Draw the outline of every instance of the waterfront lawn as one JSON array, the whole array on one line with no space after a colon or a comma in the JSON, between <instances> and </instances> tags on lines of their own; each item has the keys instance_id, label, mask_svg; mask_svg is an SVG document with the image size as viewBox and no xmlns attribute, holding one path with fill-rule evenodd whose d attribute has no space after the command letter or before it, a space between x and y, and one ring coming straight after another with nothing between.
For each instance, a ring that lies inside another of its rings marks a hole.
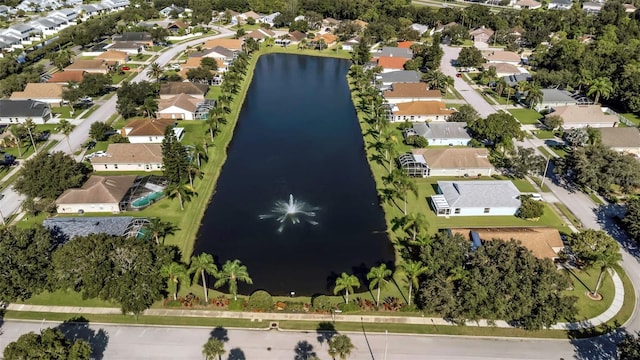
<instances>
[{"instance_id":1,"label":"waterfront lawn","mask_svg":"<svg viewBox=\"0 0 640 360\"><path fill-rule=\"evenodd\" d=\"M535 125L540 124L538 120L542 118L543 116L535 110L529 109L510 109L508 110L521 124Z\"/></svg>"}]
</instances>

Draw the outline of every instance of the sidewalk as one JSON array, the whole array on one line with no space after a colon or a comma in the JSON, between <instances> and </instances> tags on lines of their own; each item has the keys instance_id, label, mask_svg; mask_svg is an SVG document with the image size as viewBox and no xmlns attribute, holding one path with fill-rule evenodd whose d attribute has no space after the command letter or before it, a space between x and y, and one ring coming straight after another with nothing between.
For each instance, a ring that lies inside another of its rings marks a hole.
<instances>
[{"instance_id":1,"label":"sidewalk","mask_svg":"<svg viewBox=\"0 0 640 360\"><path fill-rule=\"evenodd\" d=\"M160 309L148 309L142 314L149 316L201 317L214 318L243 319L262 322L290 320L320 322L324 321L343 322L386 323L421 325L457 326L458 325L441 318L400 316L362 315L322 314L278 313L239 312L231 311L198 310ZM600 325L612 319L622 308L624 297L624 286L618 274L613 271L610 273L614 282L615 294L612 304L604 313L594 318L582 321L569 323L559 323L554 325L549 329L560 330L574 330L590 328ZM121 311L117 308L90 307L49 306L18 304L9 304L7 310L18 311L64 313L80 315L85 314L120 315ZM514 328L506 322L499 320L494 322L480 320L467 322L465 326L486 327Z\"/></svg>"}]
</instances>

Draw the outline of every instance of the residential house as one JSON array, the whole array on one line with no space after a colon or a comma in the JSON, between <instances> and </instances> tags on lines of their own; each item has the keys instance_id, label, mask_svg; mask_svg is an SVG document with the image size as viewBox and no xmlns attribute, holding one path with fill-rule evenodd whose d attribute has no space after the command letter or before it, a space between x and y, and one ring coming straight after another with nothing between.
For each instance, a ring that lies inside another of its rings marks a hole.
<instances>
[{"instance_id":1,"label":"residential house","mask_svg":"<svg viewBox=\"0 0 640 360\"><path fill-rule=\"evenodd\" d=\"M421 136L427 139L430 146L467 146L471 140L471 138L467 131L466 126L468 124L461 122L433 122L425 123L419 122L413 124L412 128L405 129L403 133L404 137L413 136Z\"/></svg>"},{"instance_id":2,"label":"residential house","mask_svg":"<svg viewBox=\"0 0 640 360\"><path fill-rule=\"evenodd\" d=\"M59 25L55 22L47 18L41 18L33 20L28 24L38 30L42 32L43 36L49 36L57 34L59 30Z\"/></svg>"},{"instance_id":3,"label":"residential house","mask_svg":"<svg viewBox=\"0 0 640 360\"><path fill-rule=\"evenodd\" d=\"M520 0L515 3L514 7L517 9L528 9L532 10L541 8L541 3L537 1L533 0Z\"/></svg>"},{"instance_id":4,"label":"residential house","mask_svg":"<svg viewBox=\"0 0 640 360\"><path fill-rule=\"evenodd\" d=\"M323 19L322 23L322 27L327 29L334 30L335 30L340 23L340 20L335 19L331 17L326 17L328 18Z\"/></svg>"},{"instance_id":5,"label":"residential house","mask_svg":"<svg viewBox=\"0 0 640 360\"><path fill-rule=\"evenodd\" d=\"M522 72L518 67L512 64L508 63L484 63L481 67L485 70L489 70L489 68L494 67L498 77L502 77L521 74Z\"/></svg>"},{"instance_id":6,"label":"residential house","mask_svg":"<svg viewBox=\"0 0 640 360\"><path fill-rule=\"evenodd\" d=\"M413 51L408 48L390 47L386 46L376 52L374 56L377 57L396 57L408 59L413 59Z\"/></svg>"},{"instance_id":7,"label":"residential house","mask_svg":"<svg viewBox=\"0 0 640 360\"><path fill-rule=\"evenodd\" d=\"M257 21L259 23L269 24L272 28L275 24L275 18L279 16L282 13L278 12L276 12L270 14L261 16Z\"/></svg>"},{"instance_id":8,"label":"residential house","mask_svg":"<svg viewBox=\"0 0 640 360\"><path fill-rule=\"evenodd\" d=\"M397 47L400 48L407 49L411 49L411 45L412 46L417 43L416 42L410 41L401 41L397 43Z\"/></svg>"},{"instance_id":9,"label":"residential house","mask_svg":"<svg viewBox=\"0 0 640 360\"><path fill-rule=\"evenodd\" d=\"M414 82L412 83L392 83L390 89L383 92L383 96L389 104L395 104L418 101L442 101L442 96L440 90L429 90L428 84L421 82Z\"/></svg>"},{"instance_id":10,"label":"residential house","mask_svg":"<svg viewBox=\"0 0 640 360\"><path fill-rule=\"evenodd\" d=\"M428 26L416 23L415 23L411 25L411 28L419 33L421 37L424 33L426 33L430 31L430 29Z\"/></svg>"},{"instance_id":11,"label":"residential house","mask_svg":"<svg viewBox=\"0 0 640 360\"><path fill-rule=\"evenodd\" d=\"M378 74L376 76L376 86L381 90L390 90L393 83L417 83L421 81L421 73L417 71L413 70L400 70L398 71L394 71Z\"/></svg>"},{"instance_id":12,"label":"residential house","mask_svg":"<svg viewBox=\"0 0 640 360\"><path fill-rule=\"evenodd\" d=\"M573 97L568 91L556 89L542 89L542 100L533 107L537 111L548 111L559 106L568 106L581 104L581 101ZM516 92L515 96L517 100L528 106L526 99L528 92Z\"/></svg>"},{"instance_id":13,"label":"residential house","mask_svg":"<svg viewBox=\"0 0 640 360\"><path fill-rule=\"evenodd\" d=\"M129 0L102 0L100 4L102 6L106 9L108 9L108 11L113 12L119 11L124 9L131 4Z\"/></svg>"},{"instance_id":14,"label":"residential house","mask_svg":"<svg viewBox=\"0 0 640 360\"><path fill-rule=\"evenodd\" d=\"M100 59L91 59L89 60L76 60L71 64L64 68L65 71L84 71L88 73L105 74L109 72L110 68L108 64L104 61Z\"/></svg>"},{"instance_id":15,"label":"residential house","mask_svg":"<svg viewBox=\"0 0 640 360\"><path fill-rule=\"evenodd\" d=\"M47 16L45 19L54 24L56 31L58 31L70 26L71 25L68 20L65 19L65 18L53 16Z\"/></svg>"},{"instance_id":16,"label":"residential house","mask_svg":"<svg viewBox=\"0 0 640 360\"><path fill-rule=\"evenodd\" d=\"M2 49L10 51L13 49L23 49L22 41L16 36L15 36L8 34L1 34L0 32L0 42L2 46Z\"/></svg>"},{"instance_id":17,"label":"residential house","mask_svg":"<svg viewBox=\"0 0 640 360\"><path fill-rule=\"evenodd\" d=\"M43 102L32 100L0 100L0 125L24 124L27 119L31 119L35 124L43 124L52 118L52 113L49 104Z\"/></svg>"},{"instance_id":18,"label":"residential house","mask_svg":"<svg viewBox=\"0 0 640 360\"><path fill-rule=\"evenodd\" d=\"M158 111L156 112L156 116L161 119L174 119L187 120L206 119L208 113L215 105L215 100L205 100L184 94L180 94L170 98L160 99L158 103Z\"/></svg>"},{"instance_id":19,"label":"residential house","mask_svg":"<svg viewBox=\"0 0 640 360\"><path fill-rule=\"evenodd\" d=\"M625 12L628 13L632 13L636 12L637 8L632 4L623 4L624 9L625 7Z\"/></svg>"},{"instance_id":20,"label":"residential house","mask_svg":"<svg viewBox=\"0 0 640 360\"><path fill-rule=\"evenodd\" d=\"M601 135L601 143L606 146L616 151L635 155L636 156L640 156L640 130L636 127L611 127L607 128L602 128L598 129Z\"/></svg>"},{"instance_id":21,"label":"residential house","mask_svg":"<svg viewBox=\"0 0 640 360\"><path fill-rule=\"evenodd\" d=\"M437 181L437 194L430 197L431 205L437 216L511 216L515 215L521 204L519 199L520 193L511 181L505 180L472 180L468 181Z\"/></svg>"},{"instance_id":22,"label":"residential house","mask_svg":"<svg viewBox=\"0 0 640 360\"><path fill-rule=\"evenodd\" d=\"M478 28L473 30L469 30L469 34L474 42L475 43L480 43L484 45L484 47L488 46L491 38L494 34L494 30L482 26Z\"/></svg>"},{"instance_id":23,"label":"residential house","mask_svg":"<svg viewBox=\"0 0 640 360\"><path fill-rule=\"evenodd\" d=\"M177 16L179 16L185 12L185 9L181 7L172 4L172 5L166 7L159 11L160 14L165 17L170 17L173 13Z\"/></svg>"},{"instance_id":24,"label":"residential house","mask_svg":"<svg viewBox=\"0 0 640 360\"><path fill-rule=\"evenodd\" d=\"M85 183L82 187L69 189L56 199L57 212L63 214L97 212L107 212L118 213L127 209L123 203L137 178L135 175L119 176L102 176L92 175Z\"/></svg>"},{"instance_id":25,"label":"residential house","mask_svg":"<svg viewBox=\"0 0 640 360\"><path fill-rule=\"evenodd\" d=\"M490 176L496 171L488 158L490 154L486 148L465 148L445 147L443 148L430 148L412 149L410 155L416 158L421 158L428 168L426 176L455 176L462 177L485 176Z\"/></svg>"},{"instance_id":26,"label":"residential house","mask_svg":"<svg viewBox=\"0 0 640 360\"><path fill-rule=\"evenodd\" d=\"M177 95L184 94L189 95L196 98L204 99L209 89L207 85L195 83L187 82L167 82L161 84L160 91L160 99L168 99L173 97Z\"/></svg>"},{"instance_id":27,"label":"residential house","mask_svg":"<svg viewBox=\"0 0 640 360\"><path fill-rule=\"evenodd\" d=\"M368 23L362 20L358 19L354 20L352 22L360 27L361 30L366 28L368 25Z\"/></svg>"},{"instance_id":28,"label":"residential house","mask_svg":"<svg viewBox=\"0 0 640 360\"><path fill-rule=\"evenodd\" d=\"M83 70L72 70L70 71L60 71L53 74L51 76L47 81L48 83L65 84L72 84L70 83L78 84L82 82L87 72Z\"/></svg>"},{"instance_id":29,"label":"residential house","mask_svg":"<svg viewBox=\"0 0 640 360\"><path fill-rule=\"evenodd\" d=\"M203 57L189 57L185 63L180 64L182 70L178 74L185 79L187 78L187 72L192 69L200 67ZM217 67L215 73L223 73L228 69L227 64L225 64L224 60L220 59L215 59Z\"/></svg>"},{"instance_id":30,"label":"residential house","mask_svg":"<svg viewBox=\"0 0 640 360\"><path fill-rule=\"evenodd\" d=\"M175 123L175 120L169 119L136 119L128 122L121 130L121 135L128 138L129 142L138 144L143 143L162 143L164 137L165 131L167 127L173 127L173 130L178 140L181 140L184 134L184 128L180 128L174 127Z\"/></svg>"},{"instance_id":31,"label":"residential house","mask_svg":"<svg viewBox=\"0 0 640 360\"><path fill-rule=\"evenodd\" d=\"M42 34L42 31L34 27L27 23L19 23L10 26L5 32L4 35L12 35L19 38L22 44L30 44L34 37L38 35L38 34Z\"/></svg>"},{"instance_id":32,"label":"residential house","mask_svg":"<svg viewBox=\"0 0 640 360\"><path fill-rule=\"evenodd\" d=\"M582 10L586 12L592 14L600 13L603 7L603 3L595 2L584 2L582 5Z\"/></svg>"},{"instance_id":33,"label":"residential house","mask_svg":"<svg viewBox=\"0 0 640 360\"><path fill-rule=\"evenodd\" d=\"M167 25L167 29L170 33L175 34L181 32L179 31L184 31L185 35L189 33L190 26L186 23L182 21L175 21Z\"/></svg>"},{"instance_id":34,"label":"residential house","mask_svg":"<svg viewBox=\"0 0 640 360\"><path fill-rule=\"evenodd\" d=\"M116 41L104 47L105 50L110 50L124 52L130 55L133 54L138 54L142 53L145 49L144 45L135 41Z\"/></svg>"},{"instance_id":35,"label":"residential house","mask_svg":"<svg viewBox=\"0 0 640 360\"><path fill-rule=\"evenodd\" d=\"M64 217L53 217L43 220L43 226L59 235L67 239L72 239L76 237L97 234L104 234L116 236L122 236L126 238L137 238L145 233L143 229L150 220L143 218L136 218L129 216L100 216L102 217L92 216L89 217L79 216L74 217L66 216Z\"/></svg>"},{"instance_id":36,"label":"residential house","mask_svg":"<svg viewBox=\"0 0 640 360\"><path fill-rule=\"evenodd\" d=\"M295 44L293 45L300 43L302 40L307 39L307 34L304 33L297 30L294 31L287 34L288 38L291 42L291 44Z\"/></svg>"},{"instance_id":37,"label":"residential house","mask_svg":"<svg viewBox=\"0 0 640 360\"><path fill-rule=\"evenodd\" d=\"M162 148L161 144L151 143L116 143L109 144L106 150L107 156L98 157L96 156L90 159L94 171L158 171L162 170L163 163Z\"/></svg>"},{"instance_id":38,"label":"residential house","mask_svg":"<svg viewBox=\"0 0 640 360\"><path fill-rule=\"evenodd\" d=\"M513 87L517 85L520 81L531 81L532 77L529 73L517 73L519 74L514 74L503 76L502 77L506 82L509 87Z\"/></svg>"},{"instance_id":39,"label":"residential house","mask_svg":"<svg viewBox=\"0 0 640 360\"><path fill-rule=\"evenodd\" d=\"M359 36L345 41L341 43L342 50L349 51L353 51L360 43L361 38Z\"/></svg>"},{"instance_id":40,"label":"residential house","mask_svg":"<svg viewBox=\"0 0 640 360\"><path fill-rule=\"evenodd\" d=\"M544 227L494 227L490 228L453 228L449 230L453 234L459 234L471 241L474 233L482 242L497 240L507 241L516 240L520 242L520 245L531 251L534 256L540 259L547 259L554 260L559 258L559 252L565 248L560 234L558 230L554 228Z\"/></svg>"},{"instance_id":41,"label":"residential house","mask_svg":"<svg viewBox=\"0 0 640 360\"><path fill-rule=\"evenodd\" d=\"M274 31L267 29L260 28L252 31L246 35L245 34L245 39L248 38L252 38L257 41L259 42L263 42L266 38L273 38L277 35Z\"/></svg>"},{"instance_id":42,"label":"residential house","mask_svg":"<svg viewBox=\"0 0 640 360\"><path fill-rule=\"evenodd\" d=\"M391 108L390 122L395 122L408 121L413 122L436 121L444 121L456 111L447 108L445 103L441 101L414 101L410 102L396 103Z\"/></svg>"},{"instance_id":43,"label":"residential house","mask_svg":"<svg viewBox=\"0 0 640 360\"><path fill-rule=\"evenodd\" d=\"M47 15L50 17L52 16L61 18L67 21L69 24L74 25L76 24L76 20L80 14L79 15L79 10L74 8L64 8L56 11L51 12Z\"/></svg>"},{"instance_id":44,"label":"residential house","mask_svg":"<svg viewBox=\"0 0 640 360\"><path fill-rule=\"evenodd\" d=\"M144 46L153 46L153 39L151 34L147 32L124 32L124 33L112 36L112 40L115 42L135 42Z\"/></svg>"},{"instance_id":45,"label":"residential house","mask_svg":"<svg viewBox=\"0 0 640 360\"><path fill-rule=\"evenodd\" d=\"M573 4L573 0L551 0L548 5L548 9L565 10L567 10L571 8Z\"/></svg>"},{"instance_id":46,"label":"residential house","mask_svg":"<svg viewBox=\"0 0 640 360\"><path fill-rule=\"evenodd\" d=\"M19 91L13 92L10 98L12 100L34 100L44 102L53 106L60 106L63 100L62 95L65 88L62 84L38 83L28 83L23 91Z\"/></svg>"},{"instance_id":47,"label":"residential house","mask_svg":"<svg viewBox=\"0 0 640 360\"><path fill-rule=\"evenodd\" d=\"M85 4L80 6L82 15L83 14L82 18L85 20L93 16L99 15L107 11L105 9L101 4Z\"/></svg>"},{"instance_id":48,"label":"residential house","mask_svg":"<svg viewBox=\"0 0 640 360\"><path fill-rule=\"evenodd\" d=\"M244 13L242 13L237 16L241 21L239 21L240 24L244 23L250 18L251 18L257 22L258 22L259 19L263 17L263 15L261 15L253 11L248 11Z\"/></svg>"},{"instance_id":49,"label":"residential house","mask_svg":"<svg viewBox=\"0 0 640 360\"><path fill-rule=\"evenodd\" d=\"M209 40L203 43L202 48L205 49L212 49L218 47L222 47L234 51L242 51L243 47L244 39L239 39L222 38L216 39Z\"/></svg>"},{"instance_id":50,"label":"residential house","mask_svg":"<svg viewBox=\"0 0 640 360\"><path fill-rule=\"evenodd\" d=\"M108 65L114 67L120 66L129 61L129 54L126 52L114 50L108 50L103 53L95 57L94 60L100 60L104 61Z\"/></svg>"},{"instance_id":51,"label":"residential house","mask_svg":"<svg viewBox=\"0 0 640 360\"><path fill-rule=\"evenodd\" d=\"M316 35L313 39L309 40L308 47L313 49L328 48L333 46L336 44L338 37L332 34L327 33L323 34Z\"/></svg>"},{"instance_id":52,"label":"residential house","mask_svg":"<svg viewBox=\"0 0 640 360\"><path fill-rule=\"evenodd\" d=\"M488 63L508 63L514 65L520 65L521 59L520 55L514 52L508 51L490 50L481 52Z\"/></svg>"},{"instance_id":53,"label":"residential house","mask_svg":"<svg viewBox=\"0 0 640 360\"><path fill-rule=\"evenodd\" d=\"M206 57L222 60L224 63L229 64L236 58L237 52L231 50L220 46L216 46L216 47L199 52L194 52L188 55L191 57L195 57L199 58Z\"/></svg>"},{"instance_id":54,"label":"residential house","mask_svg":"<svg viewBox=\"0 0 640 360\"><path fill-rule=\"evenodd\" d=\"M401 57L379 57L372 60L373 66L380 66L382 69L382 73L390 72L393 71L404 70L404 65L409 59Z\"/></svg>"},{"instance_id":55,"label":"residential house","mask_svg":"<svg viewBox=\"0 0 640 360\"><path fill-rule=\"evenodd\" d=\"M12 14L13 10L10 6L2 5L0 5L0 16L8 17Z\"/></svg>"},{"instance_id":56,"label":"residential house","mask_svg":"<svg viewBox=\"0 0 640 360\"><path fill-rule=\"evenodd\" d=\"M602 108L598 105L581 105L577 106L555 106L553 111L544 117L559 116L563 121L562 129L566 129L581 128L585 127L598 128L616 127L618 124L618 118L617 116L604 113Z\"/></svg>"}]
</instances>

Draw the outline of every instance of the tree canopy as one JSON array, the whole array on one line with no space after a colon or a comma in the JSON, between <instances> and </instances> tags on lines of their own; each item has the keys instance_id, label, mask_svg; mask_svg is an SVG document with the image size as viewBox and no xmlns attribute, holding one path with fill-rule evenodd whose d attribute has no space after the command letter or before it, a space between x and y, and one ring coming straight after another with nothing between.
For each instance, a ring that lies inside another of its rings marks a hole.
<instances>
[{"instance_id":1,"label":"tree canopy","mask_svg":"<svg viewBox=\"0 0 640 360\"><path fill-rule=\"evenodd\" d=\"M514 117L507 113L497 113L489 115L487 118L480 118L468 124L468 127L471 131L473 135L477 140L484 141L496 148L500 147L506 149L511 149L513 146L513 139L523 140L524 134L520 128L520 124Z\"/></svg>"},{"instance_id":2,"label":"tree canopy","mask_svg":"<svg viewBox=\"0 0 640 360\"><path fill-rule=\"evenodd\" d=\"M32 332L22 335L15 341L8 344L3 353L4 359L9 360L36 359L57 359L80 360L90 360L92 349L89 343L84 340L80 339L73 341L66 339L60 329L46 328L39 334Z\"/></svg>"},{"instance_id":3,"label":"tree canopy","mask_svg":"<svg viewBox=\"0 0 640 360\"><path fill-rule=\"evenodd\" d=\"M40 197L45 198L55 199L67 189L81 186L85 181L89 171L84 164L76 162L73 157L62 152L56 152L52 154L45 152L41 152L25 162L14 185L14 189L19 192L30 197L36 198Z\"/></svg>"}]
</instances>

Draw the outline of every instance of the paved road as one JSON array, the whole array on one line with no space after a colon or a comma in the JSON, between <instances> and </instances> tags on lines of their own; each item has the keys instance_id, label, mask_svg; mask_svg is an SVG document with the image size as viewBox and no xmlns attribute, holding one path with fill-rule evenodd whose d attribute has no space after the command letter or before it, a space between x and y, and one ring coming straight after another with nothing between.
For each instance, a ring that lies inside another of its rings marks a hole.
<instances>
[{"instance_id":1,"label":"paved road","mask_svg":"<svg viewBox=\"0 0 640 360\"><path fill-rule=\"evenodd\" d=\"M318 341L325 339L314 331L307 332L252 330L234 330L203 328L136 327L129 326L95 325L89 326L64 327L64 332L71 336L78 334L81 338L92 339L99 351L93 355L103 355L105 359L201 359L202 344L215 332L216 336L228 338L226 345L227 355L222 359L306 359L295 355L313 352L321 359L329 359L326 343ZM366 333L358 332L348 334L357 348L349 358L354 360L385 359L385 343L387 347L387 359L393 360L458 359L570 359L573 355L573 347L568 341L556 340L486 339L479 338L393 335ZM0 354L8 342L14 341L21 334L31 331L39 332L41 322L20 322L8 321L3 327L4 335L0 336ZM308 351L296 353L297 342L306 342ZM58 325L55 323L45 323L44 327Z\"/></svg>"},{"instance_id":2,"label":"paved road","mask_svg":"<svg viewBox=\"0 0 640 360\"><path fill-rule=\"evenodd\" d=\"M94 123L100 121L105 121L116 113L116 108L117 96L114 96L105 102L86 119L79 119L72 122L76 127L70 135L68 141L62 140L51 149L51 152L61 151L70 154L81 147L88 139L90 126ZM221 27L218 30L220 34L183 43L172 47L160 55L155 62L164 65L179 53L185 50L189 46L195 45L211 39L227 37L233 34L233 32ZM0 210L4 217L9 217L11 214L19 212L21 206L26 198L14 191L12 187L9 187L0 192L4 196L0 201ZM146 68L131 81L136 82L144 80L149 80Z\"/></svg>"}]
</instances>

